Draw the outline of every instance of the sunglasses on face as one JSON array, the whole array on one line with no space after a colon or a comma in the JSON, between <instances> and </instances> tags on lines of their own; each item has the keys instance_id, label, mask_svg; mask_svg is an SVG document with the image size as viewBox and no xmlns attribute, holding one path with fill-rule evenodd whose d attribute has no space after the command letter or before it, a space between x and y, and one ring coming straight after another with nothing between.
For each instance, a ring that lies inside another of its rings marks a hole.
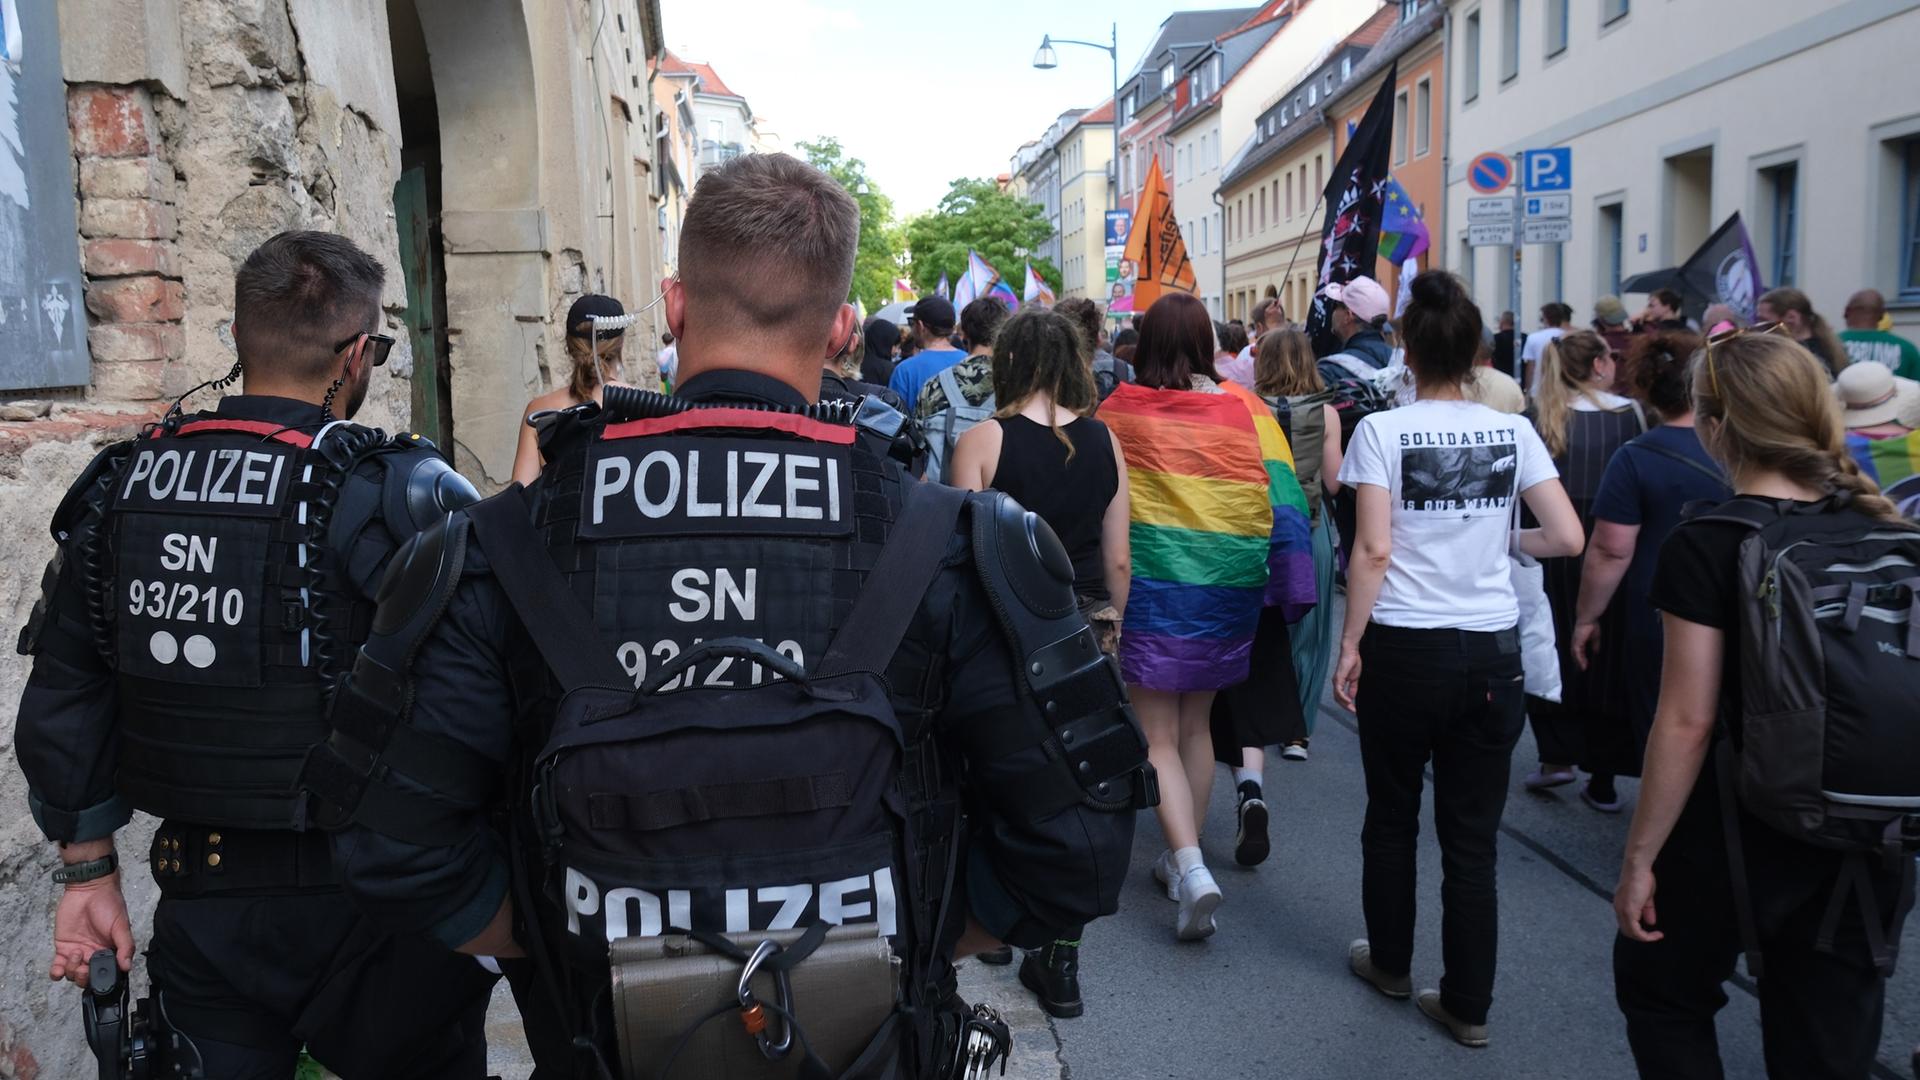
<instances>
[{"instance_id":1,"label":"sunglasses on face","mask_svg":"<svg viewBox=\"0 0 1920 1080\"><path fill-rule=\"evenodd\" d=\"M350 336L334 346L332 352L337 355L357 343L360 339L365 338L369 346L368 359L372 367L383 366L396 343L397 338L382 334L362 332Z\"/></svg>"},{"instance_id":2,"label":"sunglasses on face","mask_svg":"<svg viewBox=\"0 0 1920 1080\"><path fill-rule=\"evenodd\" d=\"M1720 399L1720 390L1717 380L1717 373L1713 359L1713 346L1724 344L1744 334L1792 336L1790 330L1781 322L1760 322L1746 328L1732 327L1708 335L1704 343L1705 360L1714 396Z\"/></svg>"}]
</instances>

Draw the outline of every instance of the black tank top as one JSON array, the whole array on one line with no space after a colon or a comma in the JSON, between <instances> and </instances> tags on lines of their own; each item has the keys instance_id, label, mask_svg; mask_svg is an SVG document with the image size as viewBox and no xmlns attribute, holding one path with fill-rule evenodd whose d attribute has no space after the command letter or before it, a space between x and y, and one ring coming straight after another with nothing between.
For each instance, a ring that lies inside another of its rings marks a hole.
<instances>
[{"instance_id":1,"label":"black tank top","mask_svg":"<svg viewBox=\"0 0 1920 1080\"><path fill-rule=\"evenodd\" d=\"M1099 420L1077 418L1059 429L1072 441L1075 452L1069 463L1066 447L1050 428L1019 415L999 420L1003 439L992 487L1009 495L1047 522L1063 543L1074 567L1076 593L1103 602L1108 599L1100 558L1103 515L1117 491L1118 477L1109 430Z\"/></svg>"}]
</instances>

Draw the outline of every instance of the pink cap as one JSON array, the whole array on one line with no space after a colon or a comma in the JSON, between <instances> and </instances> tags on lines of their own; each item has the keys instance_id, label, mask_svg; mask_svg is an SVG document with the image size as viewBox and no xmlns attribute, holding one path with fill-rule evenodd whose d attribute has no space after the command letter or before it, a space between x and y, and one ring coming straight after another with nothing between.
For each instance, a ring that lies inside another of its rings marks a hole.
<instances>
[{"instance_id":1,"label":"pink cap","mask_svg":"<svg viewBox=\"0 0 1920 1080\"><path fill-rule=\"evenodd\" d=\"M1369 322L1390 313L1390 301L1384 289L1370 277L1359 276L1344 284L1338 283L1329 285L1326 289L1326 295L1331 299L1342 303L1359 319Z\"/></svg>"}]
</instances>

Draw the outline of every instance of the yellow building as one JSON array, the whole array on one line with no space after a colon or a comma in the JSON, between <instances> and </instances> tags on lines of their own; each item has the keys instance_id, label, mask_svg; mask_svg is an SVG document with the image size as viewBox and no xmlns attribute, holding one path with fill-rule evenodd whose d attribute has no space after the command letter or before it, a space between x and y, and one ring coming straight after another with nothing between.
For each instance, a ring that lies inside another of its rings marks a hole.
<instances>
[{"instance_id":1,"label":"yellow building","mask_svg":"<svg viewBox=\"0 0 1920 1080\"><path fill-rule=\"evenodd\" d=\"M1113 102L1109 101L1078 118L1059 143L1060 225L1061 242L1059 264L1062 281L1050 282L1059 297L1090 297L1103 301L1105 292L1104 215L1108 207L1109 167L1112 160Z\"/></svg>"}]
</instances>

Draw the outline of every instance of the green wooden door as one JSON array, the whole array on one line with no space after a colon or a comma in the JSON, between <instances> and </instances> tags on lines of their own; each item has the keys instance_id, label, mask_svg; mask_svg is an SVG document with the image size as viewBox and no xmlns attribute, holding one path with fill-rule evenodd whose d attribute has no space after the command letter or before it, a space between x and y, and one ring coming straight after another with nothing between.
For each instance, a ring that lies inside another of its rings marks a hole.
<instances>
[{"instance_id":1,"label":"green wooden door","mask_svg":"<svg viewBox=\"0 0 1920 1080\"><path fill-rule=\"evenodd\" d=\"M411 423L414 430L434 440L445 451L451 455L451 418L444 407L446 371L440 343L443 337L437 299L441 294L439 275L442 269L433 254L426 168L418 167L404 170L395 188L394 201L407 303L405 318L413 359Z\"/></svg>"}]
</instances>

